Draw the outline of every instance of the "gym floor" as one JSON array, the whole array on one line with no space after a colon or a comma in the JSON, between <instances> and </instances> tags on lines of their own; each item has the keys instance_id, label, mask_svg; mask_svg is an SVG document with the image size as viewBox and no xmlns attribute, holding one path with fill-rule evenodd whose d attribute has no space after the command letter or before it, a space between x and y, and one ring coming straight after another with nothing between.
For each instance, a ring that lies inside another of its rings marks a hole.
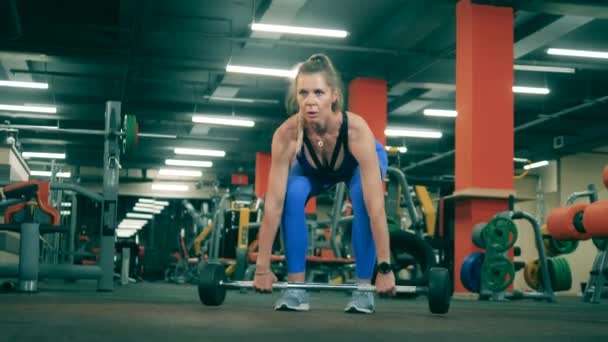
<instances>
[{"instance_id":1,"label":"gym floor","mask_svg":"<svg viewBox=\"0 0 608 342\"><path fill-rule=\"evenodd\" d=\"M608 299L596 305L582 303L580 298L558 297L556 304L529 300L498 303L454 298L448 315L433 315L429 313L425 296L416 299L378 298L376 304L376 313L372 315L355 315L342 312L348 298L345 294L314 292L311 297L311 312L274 312L271 306L280 293L265 294L229 292L224 305L217 307L206 307L199 303L196 286L159 283L139 283L117 288L111 293L96 292L96 282L80 281L74 284L56 283L40 283L40 292L33 294L9 292L0 293L0 335L3 341L149 341L236 341L239 337L251 341L316 341L320 340L369 341L403 340L418 341L478 341L482 340L501 341L527 340L542 341L600 341L608 338Z\"/></svg>"}]
</instances>

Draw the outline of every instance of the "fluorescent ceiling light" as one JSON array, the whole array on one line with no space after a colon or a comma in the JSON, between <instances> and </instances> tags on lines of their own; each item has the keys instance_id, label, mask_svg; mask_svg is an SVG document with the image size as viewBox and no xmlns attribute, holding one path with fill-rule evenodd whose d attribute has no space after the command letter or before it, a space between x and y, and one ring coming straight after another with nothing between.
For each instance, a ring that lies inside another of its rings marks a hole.
<instances>
[{"instance_id":1,"label":"fluorescent ceiling light","mask_svg":"<svg viewBox=\"0 0 608 342\"><path fill-rule=\"evenodd\" d=\"M245 103L254 103L255 101L254 99L244 98L227 97L209 96L208 99L212 101L232 102Z\"/></svg>"},{"instance_id":2,"label":"fluorescent ceiling light","mask_svg":"<svg viewBox=\"0 0 608 342\"><path fill-rule=\"evenodd\" d=\"M160 210L164 209L164 206L158 206L154 204L146 203L136 203L134 207L143 208L147 208L151 209Z\"/></svg>"},{"instance_id":3,"label":"fluorescent ceiling light","mask_svg":"<svg viewBox=\"0 0 608 342\"><path fill-rule=\"evenodd\" d=\"M549 94L550 90L548 88L532 87L517 86L513 86L512 88L513 92L517 93L536 94L542 94L544 95Z\"/></svg>"},{"instance_id":4,"label":"fluorescent ceiling light","mask_svg":"<svg viewBox=\"0 0 608 342\"><path fill-rule=\"evenodd\" d=\"M208 156L212 156L223 157L227 154L226 153L225 151L215 150L200 149L188 148L175 148L174 151L175 154L189 155Z\"/></svg>"},{"instance_id":5,"label":"fluorescent ceiling light","mask_svg":"<svg viewBox=\"0 0 608 342\"><path fill-rule=\"evenodd\" d=\"M232 65L228 64L226 68L227 72L239 73L268 76L282 77L295 78L297 71L296 69L291 70L285 69L280 69L268 68L245 66Z\"/></svg>"},{"instance_id":6,"label":"fluorescent ceiling light","mask_svg":"<svg viewBox=\"0 0 608 342\"><path fill-rule=\"evenodd\" d=\"M131 233L135 233L140 229L135 228L123 227L119 227L116 231L116 232Z\"/></svg>"},{"instance_id":7,"label":"fluorescent ceiling light","mask_svg":"<svg viewBox=\"0 0 608 342\"><path fill-rule=\"evenodd\" d=\"M255 122L251 120L235 119L215 117L196 115L192 116L192 121L196 123L200 123L220 125L236 126L245 127L253 127L255 124Z\"/></svg>"},{"instance_id":8,"label":"fluorescent ceiling light","mask_svg":"<svg viewBox=\"0 0 608 342\"><path fill-rule=\"evenodd\" d=\"M580 57L597 58L608 59L608 52L593 51L587 50L562 49L561 49L551 48L547 50L547 54L554 55Z\"/></svg>"},{"instance_id":9,"label":"fluorescent ceiling light","mask_svg":"<svg viewBox=\"0 0 608 342\"><path fill-rule=\"evenodd\" d=\"M163 207L169 205L169 202L167 201L157 201L152 199L148 199L140 198L137 204L135 205L140 205L144 206L148 205L149 206L158 206Z\"/></svg>"},{"instance_id":10,"label":"fluorescent ceiling light","mask_svg":"<svg viewBox=\"0 0 608 342\"><path fill-rule=\"evenodd\" d=\"M528 165L526 165L525 164L524 169L527 170L531 169L545 166L549 164L549 162L545 160L543 161L536 162Z\"/></svg>"},{"instance_id":11,"label":"fluorescent ceiling light","mask_svg":"<svg viewBox=\"0 0 608 342\"><path fill-rule=\"evenodd\" d=\"M70 202L62 202L61 205L61 207L72 207L72 203Z\"/></svg>"},{"instance_id":12,"label":"fluorescent ceiling light","mask_svg":"<svg viewBox=\"0 0 608 342\"><path fill-rule=\"evenodd\" d=\"M188 185L180 184L172 184L154 183L156 184L152 184L152 190L167 191L177 191L184 192L189 190L189 186Z\"/></svg>"},{"instance_id":13,"label":"fluorescent ceiling light","mask_svg":"<svg viewBox=\"0 0 608 342\"><path fill-rule=\"evenodd\" d=\"M154 216L150 214L134 213L128 213L127 212L126 217L131 218L150 219L153 219Z\"/></svg>"},{"instance_id":14,"label":"fluorescent ceiling light","mask_svg":"<svg viewBox=\"0 0 608 342\"><path fill-rule=\"evenodd\" d=\"M143 228L143 225L137 225L121 223L116 227L119 229L126 229L135 230L139 230Z\"/></svg>"},{"instance_id":15,"label":"fluorescent ceiling light","mask_svg":"<svg viewBox=\"0 0 608 342\"><path fill-rule=\"evenodd\" d=\"M138 225L142 226L148 223L148 221L147 220L135 219L124 219L121 221L121 225L122 224Z\"/></svg>"},{"instance_id":16,"label":"fluorescent ceiling light","mask_svg":"<svg viewBox=\"0 0 608 342\"><path fill-rule=\"evenodd\" d=\"M550 66L530 65L514 65L514 70L526 71L543 72L566 73L570 73L572 74L576 72L576 69L571 67L562 67Z\"/></svg>"},{"instance_id":17,"label":"fluorescent ceiling light","mask_svg":"<svg viewBox=\"0 0 608 342\"><path fill-rule=\"evenodd\" d=\"M138 230L143 228L146 224L134 224L130 223L120 222L117 227L123 229Z\"/></svg>"},{"instance_id":18,"label":"fluorescent ceiling light","mask_svg":"<svg viewBox=\"0 0 608 342\"><path fill-rule=\"evenodd\" d=\"M294 34L316 36L339 38L345 38L348 34L348 32L343 30L323 29L315 28L302 27L282 25L264 24L257 23L253 23L251 27L253 31L281 33Z\"/></svg>"},{"instance_id":19,"label":"fluorescent ceiling light","mask_svg":"<svg viewBox=\"0 0 608 342\"><path fill-rule=\"evenodd\" d=\"M175 166L183 166L202 167L212 167L213 163L209 161L203 161L185 160L167 159L165 162L166 165Z\"/></svg>"},{"instance_id":20,"label":"fluorescent ceiling light","mask_svg":"<svg viewBox=\"0 0 608 342\"><path fill-rule=\"evenodd\" d=\"M211 101L231 102L240 103L261 103L274 104L278 104L279 102L278 100L264 99L242 98L232 97L210 96L205 96Z\"/></svg>"},{"instance_id":21,"label":"fluorescent ceiling light","mask_svg":"<svg viewBox=\"0 0 608 342\"><path fill-rule=\"evenodd\" d=\"M430 138L442 138L442 133L438 131L423 130L407 129L396 129L398 128L390 129L386 128L385 131L385 135L388 137L407 137Z\"/></svg>"},{"instance_id":22,"label":"fluorescent ceiling light","mask_svg":"<svg viewBox=\"0 0 608 342\"><path fill-rule=\"evenodd\" d=\"M22 152L22 156L26 159L31 158L55 159L65 159L66 157L65 153L53 153L33 152Z\"/></svg>"},{"instance_id":23,"label":"fluorescent ceiling light","mask_svg":"<svg viewBox=\"0 0 608 342\"><path fill-rule=\"evenodd\" d=\"M164 169L164 168L159 170L158 174L160 175L167 176L173 176L194 177L202 177L202 173L201 171L193 170L186 170L168 169Z\"/></svg>"},{"instance_id":24,"label":"fluorescent ceiling light","mask_svg":"<svg viewBox=\"0 0 608 342\"><path fill-rule=\"evenodd\" d=\"M138 231L136 230L140 230L145 226L138 225L124 224L122 223L117 226L118 229L124 229L133 230Z\"/></svg>"},{"instance_id":25,"label":"fluorescent ceiling light","mask_svg":"<svg viewBox=\"0 0 608 342\"><path fill-rule=\"evenodd\" d=\"M133 209L133 211L140 212L144 212L156 214L160 214L161 212L161 210L152 208L143 207L135 206Z\"/></svg>"},{"instance_id":26,"label":"fluorescent ceiling light","mask_svg":"<svg viewBox=\"0 0 608 342\"><path fill-rule=\"evenodd\" d=\"M61 212L60 210L60 215L64 216L68 216L71 215L71 211L69 210L62 210Z\"/></svg>"},{"instance_id":27,"label":"fluorescent ceiling light","mask_svg":"<svg viewBox=\"0 0 608 342\"><path fill-rule=\"evenodd\" d=\"M25 88L44 89L48 89L48 83L31 82L11 81L4 80L0 80L0 86L14 87Z\"/></svg>"},{"instance_id":28,"label":"fluorescent ceiling light","mask_svg":"<svg viewBox=\"0 0 608 342\"><path fill-rule=\"evenodd\" d=\"M513 157L514 162L523 163L528 163L531 161L525 158L519 158L515 157L514 159Z\"/></svg>"},{"instance_id":29,"label":"fluorescent ceiling light","mask_svg":"<svg viewBox=\"0 0 608 342\"><path fill-rule=\"evenodd\" d=\"M457 115L457 111L453 110L432 109L424 109L423 114L427 116L449 117L456 117Z\"/></svg>"},{"instance_id":30,"label":"fluorescent ceiling light","mask_svg":"<svg viewBox=\"0 0 608 342\"><path fill-rule=\"evenodd\" d=\"M134 235L137 231L138 230L122 229L118 229L120 230L116 230L116 236L119 238L128 238Z\"/></svg>"},{"instance_id":31,"label":"fluorescent ceiling light","mask_svg":"<svg viewBox=\"0 0 608 342\"><path fill-rule=\"evenodd\" d=\"M39 176L50 177L51 175L51 171L38 171L32 170L30 173L31 176ZM57 172L56 175L56 177L61 178L69 178L71 177L71 173L69 172Z\"/></svg>"},{"instance_id":32,"label":"fluorescent ceiling light","mask_svg":"<svg viewBox=\"0 0 608 342\"><path fill-rule=\"evenodd\" d=\"M407 152L407 148L404 146L397 147L391 146L387 146L385 147L386 151L395 153L397 152L401 153L405 153Z\"/></svg>"},{"instance_id":33,"label":"fluorescent ceiling light","mask_svg":"<svg viewBox=\"0 0 608 342\"><path fill-rule=\"evenodd\" d=\"M53 114L57 112L57 108L55 107L33 106L28 106L10 105L0 104L0 110L7 111L27 112L48 113L53 113Z\"/></svg>"}]
</instances>

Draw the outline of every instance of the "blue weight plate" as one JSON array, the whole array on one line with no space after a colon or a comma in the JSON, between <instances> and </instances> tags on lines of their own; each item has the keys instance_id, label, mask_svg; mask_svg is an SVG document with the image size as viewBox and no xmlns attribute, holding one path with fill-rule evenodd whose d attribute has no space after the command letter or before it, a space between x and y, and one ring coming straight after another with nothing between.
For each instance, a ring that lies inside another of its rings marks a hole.
<instances>
[{"instance_id":1,"label":"blue weight plate","mask_svg":"<svg viewBox=\"0 0 608 342\"><path fill-rule=\"evenodd\" d=\"M480 252L474 252L469 255L463 262L460 274L461 281L464 287L468 290L477 294L480 290L481 284L481 269L484 259L485 254Z\"/></svg>"}]
</instances>

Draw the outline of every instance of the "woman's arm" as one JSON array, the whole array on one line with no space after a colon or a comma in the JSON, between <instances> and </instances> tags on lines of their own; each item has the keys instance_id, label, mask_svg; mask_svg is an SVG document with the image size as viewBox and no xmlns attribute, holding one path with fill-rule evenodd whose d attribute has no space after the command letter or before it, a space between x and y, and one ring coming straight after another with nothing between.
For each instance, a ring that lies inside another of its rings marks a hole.
<instances>
[{"instance_id":1,"label":"woman's arm","mask_svg":"<svg viewBox=\"0 0 608 342\"><path fill-rule=\"evenodd\" d=\"M283 209L286 187L290 164L295 142L290 136L290 130L287 124L279 127L273 136L271 154L271 163L270 172L268 176L268 187L265 199L264 208L264 214L259 233L259 252L256 264L256 272L265 272L270 270L270 259L272 247L280 221Z\"/></svg>"},{"instance_id":2,"label":"woman's arm","mask_svg":"<svg viewBox=\"0 0 608 342\"><path fill-rule=\"evenodd\" d=\"M362 187L365 205L370 219L370 223L376 246L377 259L377 263L386 262L390 263L390 245L386 215L384 201L384 194L379 162L376 152L374 136L366 122L360 117L352 114L349 126L349 149L358 162L360 167Z\"/></svg>"}]
</instances>

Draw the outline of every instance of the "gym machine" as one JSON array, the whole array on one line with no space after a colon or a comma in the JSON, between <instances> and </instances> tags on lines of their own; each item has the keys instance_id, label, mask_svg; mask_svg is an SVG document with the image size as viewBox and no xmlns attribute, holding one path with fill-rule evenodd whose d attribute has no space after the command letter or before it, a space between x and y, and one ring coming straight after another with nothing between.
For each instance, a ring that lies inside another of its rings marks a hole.
<instances>
[{"instance_id":1,"label":"gym machine","mask_svg":"<svg viewBox=\"0 0 608 342\"><path fill-rule=\"evenodd\" d=\"M44 276L74 279L81 278L98 279L98 291L113 291L114 283L114 266L115 232L117 224L117 206L119 179L120 159L121 154L132 152L138 138L138 125L134 116L125 114L121 128L121 102L107 101L105 111L105 129L101 131L78 129L53 129L54 132L69 134L100 135L104 136L104 162L103 191L102 195L87 190L75 184L57 183L50 184L50 190L70 190L102 203L101 228L101 249L99 261L99 268L90 268L82 269L72 265L57 265L52 269L45 265L41 265L39 274ZM20 243L30 243L19 253L29 253L33 245L38 246L39 232L46 231L51 227L38 225L38 230L30 224L37 224L35 218L28 218L28 222L23 221L26 226L19 229L22 235ZM37 280L38 274L32 271L32 257L36 260L35 264L38 265L39 248L35 247L38 254L26 257L25 261L20 260L29 271L27 280ZM0 274L13 276L21 274L15 265L0 266ZM17 125L4 125L0 128L27 130L37 130L44 129L37 126ZM50 193L36 199L38 204L47 203ZM37 286L37 281L28 285L23 285L24 290L31 289L35 291ZM23 198L13 198L19 203L23 202ZM31 191L24 194L28 196L33 195ZM16 202L5 203L6 206L12 205ZM49 206L47 213L53 212ZM36 241L30 240L33 235Z\"/></svg>"},{"instance_id":2,"label":"gym machine","mask_svg":"<svg viewBox=\"0 0 608 342\"><path fill-rule=\"evenodd\" d=\"M50 189L69 189L74 192L100 199L98 194L92 194L87 190L75 185L60 184L56 187L47 182L30 181L8 185L3 188L4 199L0 204L0 208L6 209L4 217L6 223L0 225L0 230L6 230L20 233L19 246L19 263L0 265L0 277L14 277L18 278L17 290L23 292L38 292L38 278L53 278L73 280L80 279L95 279L99 282L105 272L113 272L112 268L105 270L101 267L93 265L87 266L67 264L61 264L39 263L40 251L40 235L50 233L68 233L70 228L59 225L59 212L48 204Z\"/></svg>"}]
</instances>

